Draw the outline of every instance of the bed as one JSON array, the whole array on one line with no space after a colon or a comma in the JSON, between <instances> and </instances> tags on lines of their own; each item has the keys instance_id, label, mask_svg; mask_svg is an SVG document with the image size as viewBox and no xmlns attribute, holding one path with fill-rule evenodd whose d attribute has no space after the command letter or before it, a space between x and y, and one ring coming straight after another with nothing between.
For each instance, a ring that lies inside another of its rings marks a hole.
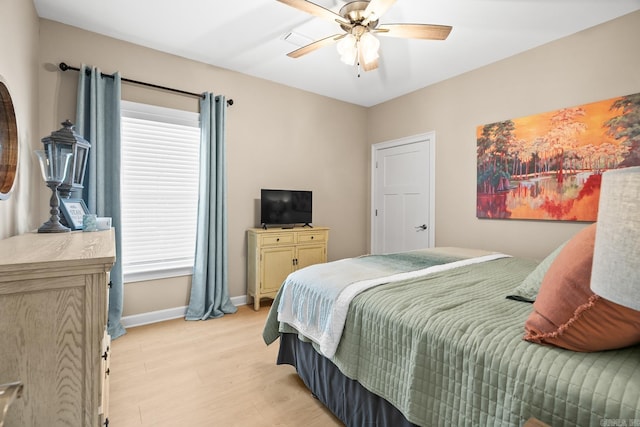
<instances>
[{"instance_id":1,"label":"bed","mask_svg":"<svg viewBox=\"0 0 640 427\"><path fill-rule=\"evenodd\" d=\"M292 364L311 392L348 426L522 426L530 417L554 426L640 425L640 346L636 345L610 351L578 352L523 340L524 326L533 311L531 302L514 300L514 290L535 274L543 274L548 265L501 254L452 248L434 248L410 253L360 257L309 267L289 276L276 296L263 330L263 339L268 345L280 339L277 364ZM361 287L346 303L347 307L327 306L327 301L354 285ZM343 324L328 326L340 309L345 311ZM328 331L338 338L335 345L323 335Z\"/></svg>"}]
</instances>

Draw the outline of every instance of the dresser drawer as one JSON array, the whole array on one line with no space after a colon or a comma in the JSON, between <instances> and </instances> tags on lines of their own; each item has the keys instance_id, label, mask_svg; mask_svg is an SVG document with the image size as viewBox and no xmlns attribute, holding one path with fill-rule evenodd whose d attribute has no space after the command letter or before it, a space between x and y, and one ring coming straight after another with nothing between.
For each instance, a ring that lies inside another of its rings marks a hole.
<instances>
[{"instance_id":1,"label":"dresser drawer","mask_svg":"<svg viewBox=\"0 0 640 427\"><path fill-rule=\"evenodd\" d=\"M298 243L326 242L326 232L298 232Z\"/></svg>"},{"instance_id":2,"label":"dresser drawer","mask_svg":"<svg viewBox=\"0 0 640 427\"><path fill-rule=\"evenodd\" d=\"M265 235L261 236L261 246L273 246L293 244L294 242L294 235L291 233L287 234L281 234Z\"/></svg>"}]
</instances>

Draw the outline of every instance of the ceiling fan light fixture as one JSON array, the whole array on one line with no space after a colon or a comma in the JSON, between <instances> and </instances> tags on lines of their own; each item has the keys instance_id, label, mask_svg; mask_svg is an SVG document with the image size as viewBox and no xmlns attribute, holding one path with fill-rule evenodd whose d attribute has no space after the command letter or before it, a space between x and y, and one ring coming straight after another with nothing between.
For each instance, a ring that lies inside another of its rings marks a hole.
<instances>
[{"instance_id":1,"label":"ceiling fan light fixture","mask_svg":"<svg viewBox=\"0 0 640 427\"><path fill-rule=\"evenodd\" d=\"M356 37L352 34L348 34L338 42L336 47L338 52L340 56L341 61L348 65L354 66L358 53L358 42Z\"/></svg>"},{"instance_id":2,"label":"ceiling fan light fixture","mask_svg":"<svg viewBox=\"0 0 640 427\"><path fill-rule=\"evenodd\" d=\"M379 58L379 53L380 41L373 35L369 32L365 32L360 38L359 43L359 49L361 49L363 61L367 64L374 62L375 60Z\"/></svg>"}]
</instances>

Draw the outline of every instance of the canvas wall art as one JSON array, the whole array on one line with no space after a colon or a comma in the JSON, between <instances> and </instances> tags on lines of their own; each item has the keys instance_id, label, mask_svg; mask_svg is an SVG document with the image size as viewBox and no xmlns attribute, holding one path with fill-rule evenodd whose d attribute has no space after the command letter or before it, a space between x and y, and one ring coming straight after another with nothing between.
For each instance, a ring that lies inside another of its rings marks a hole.
<instances>
[{"instance_id":1,"label":"canvas wall art","mask_svg":"<svg viewBox=\"0 0 640 427\"><path fill-rule=\"evenodd\" d=\"M596 221L602 172L611 169L640 165L640 93L559 110L478 126L477 133L477 218L576 221Z\"/></svg>"}]
</instances>

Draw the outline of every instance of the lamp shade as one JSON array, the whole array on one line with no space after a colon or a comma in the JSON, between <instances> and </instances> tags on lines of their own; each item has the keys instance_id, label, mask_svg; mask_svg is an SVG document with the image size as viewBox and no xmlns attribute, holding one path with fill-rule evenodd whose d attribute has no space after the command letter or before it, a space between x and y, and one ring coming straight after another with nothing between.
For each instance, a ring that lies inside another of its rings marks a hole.
<instances>
[{"instance_id":1,"label":"lamp shade","mask_svg":"<svg viewBox=\"0 0 640 427\"><path fill-rule=\"evenodd\" d=\"M55 181L56 182L63 182L65 179L69 169L69 162L71 155L73 154L50 149L46 150L36 150L35 152L41 171L42 176L45 182Z\"/></svg>"},{"instance_id":2,"label":"lamp shade","mask_svg":"<svg viewBox=\"0 0 640 427\"><path fill-rule=\"evenodd\" d=\"M640 311L640 166L606 171L602 177L591 280L591 290L596 294L610 301Z\"/></svg>"},{"instance_id":3,"label":"lamp shade","mask_svg":"<svg viewBox=\"0 0 640 427\"><path fill-rule=\"evenodd\" d=\"M354 65L357 57L358 50L357 45L357 41L356 37L351 34L347 34L343 39L338 42L337 47L338 52L341 57L341 61L348 65Z\"/></svg>"},{"instance_id":4,"label":"lamp shade","mask_svg":"<svg viewBox=\"0 0 640 427\"><path fill-rule=\"evenodd\" d=\"M365 64L371 63L378 59L379 55L378 51L380 46L380 41L374 36L369 32L365 32L360 39L360 44L359 48L362 49L362 57Z\"/></svg>"}]
</instances>

